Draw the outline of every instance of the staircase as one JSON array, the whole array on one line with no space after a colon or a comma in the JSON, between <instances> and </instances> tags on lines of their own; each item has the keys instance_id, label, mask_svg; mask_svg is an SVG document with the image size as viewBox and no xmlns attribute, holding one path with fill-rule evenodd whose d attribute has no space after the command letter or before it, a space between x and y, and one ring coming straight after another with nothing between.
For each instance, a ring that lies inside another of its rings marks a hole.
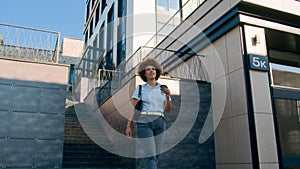
<instances>
[{"instance_id":1,"label":"staircase","mask_svg":"<svg viewBox=\"0 0 300 169\"><path fill-rule=\"evenodd\" d=\"M73 169L77 168L84 169L131 169L128 164L124 163L124 158L114 154L112 154L103 149L96 144L87 136L85 132L82 128L78 120L72 101L68 100L66 106L65 125L64 145L63 152L63 168L68 169Z\"/></svg>"},{"instance_id":2,"label":"staircase","mask_svg":"<svg viewBox=\"0 0 300 169\"><path fill-rule=\"evenodd\" d=\"M86 144L66 143L68 144L64 144L63 161L63 168L87 168L108 169L127 169L124 163L122 163L122 158L105 151L95 144Z\"/></svg>"}]
</instances>

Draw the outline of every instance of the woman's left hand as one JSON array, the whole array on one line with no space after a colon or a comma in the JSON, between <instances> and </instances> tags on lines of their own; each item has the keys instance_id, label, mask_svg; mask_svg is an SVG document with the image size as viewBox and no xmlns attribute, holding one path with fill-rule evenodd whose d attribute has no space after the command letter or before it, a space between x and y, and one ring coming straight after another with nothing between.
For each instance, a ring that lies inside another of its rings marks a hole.
<instances>
[{"instance_id":1,"label":"woman's left hand","mask_svg":"<svg viewBox=\"0 0 300 169\"><path fill-rule=\"evenodd\" d=\"M166 85L162 85L161 88L161 90L164 94L165 92L166 97L165 108L164 110L167 112L170 112L171 110L170 95L170 91Z\"/></svg>"},{"instance_id":2,"label":"woman's left hand","mask_svg":"<svg viewBox=\"0 0 300 169\"><path fill-rule=\"evenodd\" d=\"M168 87L162 87L161 90L163 92L167 95L165 96L168 97L170 96L170 89L169 91Z\"/></svg>"}]
</instances>

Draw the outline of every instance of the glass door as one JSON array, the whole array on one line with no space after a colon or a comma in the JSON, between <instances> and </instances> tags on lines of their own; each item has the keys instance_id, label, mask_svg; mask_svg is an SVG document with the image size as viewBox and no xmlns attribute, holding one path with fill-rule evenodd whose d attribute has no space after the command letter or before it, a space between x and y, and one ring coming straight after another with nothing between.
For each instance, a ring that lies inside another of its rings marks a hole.
<instances>
[{"instance_id":1,"label":"glass door","mask_svg":"<svg viewBox=\"0 0 300 169\"><path fill-rule=\"evenodd\" d=\"M277 89L273 89L275 98L275 107L277 127L278 134L280 147L282 164L284 169L300 169L300 91L298 90L285 89L281 89L275 88Z\"/></svg>"}]
</instances>

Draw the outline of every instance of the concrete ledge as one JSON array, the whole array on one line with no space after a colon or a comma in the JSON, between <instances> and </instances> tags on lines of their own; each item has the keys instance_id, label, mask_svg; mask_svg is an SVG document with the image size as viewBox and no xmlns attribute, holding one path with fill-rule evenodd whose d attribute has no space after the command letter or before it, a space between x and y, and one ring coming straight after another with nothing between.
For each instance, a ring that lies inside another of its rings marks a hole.
<instances>
[{"instance_id":1,"label":"concrete ledge","mask_svg":"<svg viewBox=\"0 0 300 169\"><path fill-rule=\"evenodd\" d=\"M70 66L66 65L47 63L41 63L28 61L16 60L1 58L0 59L0 78L31 81L40 82L52 83L59 84L68 84L69 72L69 67Z\"/></svg>"}]
</instances>

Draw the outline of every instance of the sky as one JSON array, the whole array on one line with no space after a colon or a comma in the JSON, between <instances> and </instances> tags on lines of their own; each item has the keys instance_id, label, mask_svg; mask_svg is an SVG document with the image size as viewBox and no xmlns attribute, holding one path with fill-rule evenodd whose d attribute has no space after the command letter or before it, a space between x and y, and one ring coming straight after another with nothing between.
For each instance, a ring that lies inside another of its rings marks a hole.
<instances>
[{"instance_id":1,"label":"sky","mask_svg":"<svg viewBox=\"0 0 300 169\"><path fill-rule=\"evenodd\" d=\"M83 33L85 12L86 0L1 0L0 19L0 23L21 26L46 30L57 32L60 32L61 40L64 37L80 38L83 39Z\"/></svg>"}]
</instances>

